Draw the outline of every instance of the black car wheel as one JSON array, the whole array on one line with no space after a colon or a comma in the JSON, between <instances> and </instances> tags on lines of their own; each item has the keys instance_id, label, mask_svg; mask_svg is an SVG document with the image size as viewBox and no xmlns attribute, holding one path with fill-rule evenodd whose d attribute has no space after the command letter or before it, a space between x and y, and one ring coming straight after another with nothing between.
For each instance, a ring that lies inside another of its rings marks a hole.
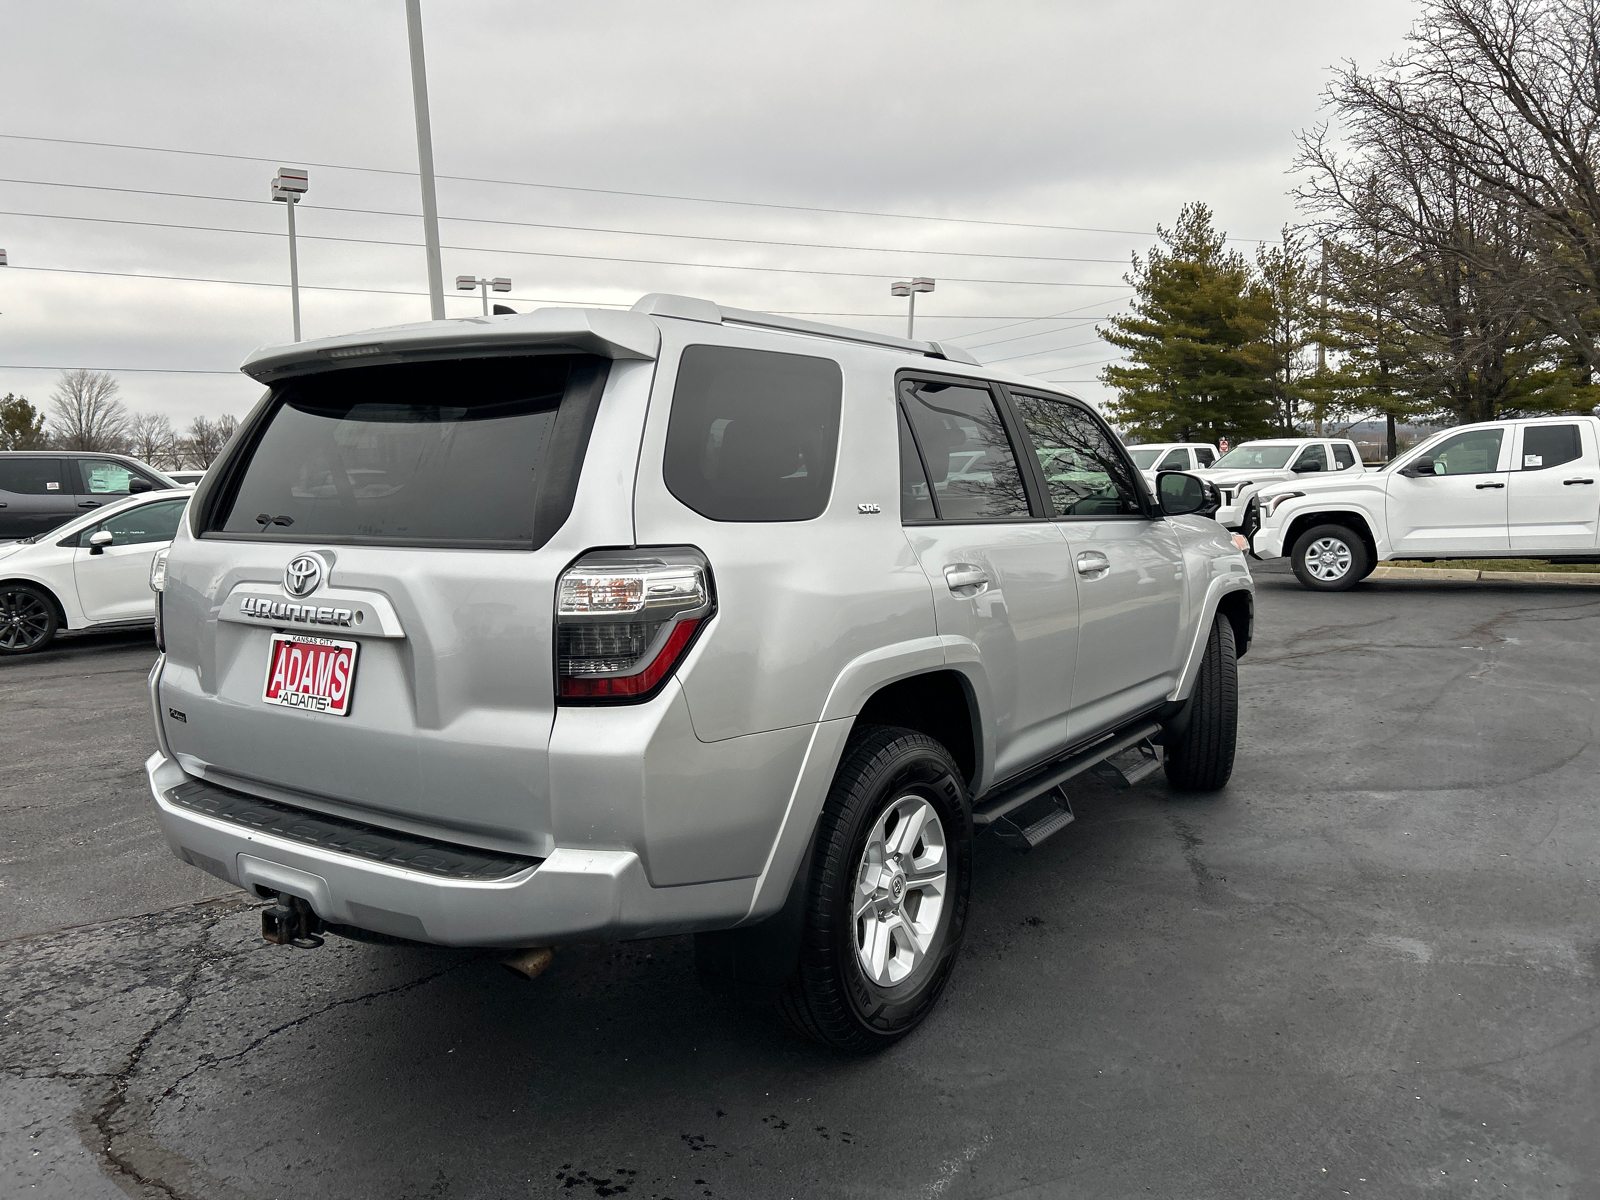
<instances>
[{"instance_id":1,"label":"black car wheel","mask_svg":"<svg viewBox=\"0 0 1600 1200\"><path fill-rule=\"evenodd\" d=\"M1235 635L1231 620L1219 613L1212 626L1192 696L1166 737L1165 771L1172 788L1182 791L1217 791L1226 785L1231 775L1236 751L1238 711L1238 685Z\"/></svg>"},{"instance_id":2,"label":"black car wheel","mask_svg":"<svg viewBox=\"0 0 1600 1200\"><path fill-rule=\"evenodd\" d=\"M58 629L60 622L53 602L43 591L27 584L0 584L0 655L16 655L38 651L51 643Z\"/></svg>"}]
</instances>

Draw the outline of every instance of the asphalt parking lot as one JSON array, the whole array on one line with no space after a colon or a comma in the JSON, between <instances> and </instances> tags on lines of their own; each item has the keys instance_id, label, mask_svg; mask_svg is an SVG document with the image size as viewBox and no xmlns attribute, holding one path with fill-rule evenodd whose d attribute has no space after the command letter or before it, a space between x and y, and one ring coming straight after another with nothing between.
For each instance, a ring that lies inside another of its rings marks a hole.
<instances>
[{"instance_id":1,"label":"asphalt parking lot","mask_svg":"<svg viewBox=\"0 0 1600 1200\"><path fill-rule=\"evenodd\" d=\"M565 949L540 981L519 982L482 955L339 942L306 951L263 944L253 903L167 856L144 797L146 638L65 641L45 656L0 664L7 714L0 782L0 978L5 981L0 1043L0 1191L9 1197L895 1197L1543 1197L1600 1195L1600 830L1595 743L1600 595L1547 585L1383 581L1334 597L1303 592L1284 570L1259 570L1257 645L1242 664L1243 732L1234 783L1218 797L1176 798L1158 781L1123 794L1093 783L1075 790L1079 821L1029 856L980 840L968 945L940 1008L920 1032L876 1059L850 1061L813 1047L699 989L687 939Z\"/></svg>"}]
</instances>

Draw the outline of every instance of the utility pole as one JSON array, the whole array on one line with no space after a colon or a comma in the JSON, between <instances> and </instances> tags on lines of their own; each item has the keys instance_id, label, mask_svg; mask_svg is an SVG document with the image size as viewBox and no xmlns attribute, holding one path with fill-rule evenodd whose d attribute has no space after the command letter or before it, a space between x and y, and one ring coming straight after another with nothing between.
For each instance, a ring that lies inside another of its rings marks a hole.
<instances>
[{"instance_id":1,"label":"utility pole","mask_svg":"<svg viewBox=\"0 0 1600 1200\"><path fill-rule=\"evenodd\" d=\"M286 203L291 295L293 341L301 341L301 326L295 214L296 206L300 198L308 189L308 175L306 170L280 167L272 183L271 195L272 200Z\"/></svg>"},{"instance_id":2,"label":"utility pole","mask_svg":"<svg viewBox=\"0 0 1600 1200\"><path fill-rule=\"evenodd\" d=\"M493 279L481 279L470 275L456 276L456 290L467 291L481 288L483 300L483 316L489 316L488 294L490 289L498 293L509 292L512 288L512 280L501 276Z\"/></svg>"},{"instance_id":3,"label":"utility pole","mask_svg":"<svg viewBox=\"0 0 1600 1200\"><path fill-rule=\"evenodd\" d=\"M436 194L420 5L420 0L406 0L406 10L418 153L431 315L432 320L443 320L445 316Z\"/></svg>"},{"instance_id":4,"label":"utility pole","mask_svg":"<svg viewBox=\"0 0 1600 1200\"><path fill-rule=\"evenodd\" d=\"M891 294L898 297L903 296L909 298L907 339L914 339L915 294L919 292L931 292L935 290L935 282L932 278L920 277L907 281L891 284Z\"/></svg>"}]
</instances>

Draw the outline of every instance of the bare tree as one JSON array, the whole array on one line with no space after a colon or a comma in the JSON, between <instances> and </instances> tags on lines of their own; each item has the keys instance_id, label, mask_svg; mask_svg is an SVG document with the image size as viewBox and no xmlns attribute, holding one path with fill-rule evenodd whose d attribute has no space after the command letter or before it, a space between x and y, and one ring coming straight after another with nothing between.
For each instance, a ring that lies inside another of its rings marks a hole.
<instances>
[{"instance_id":1,"label":"bare tree","mask_svg":"<svg viewBox=\"0 0 1600 1200\"><path fill-rule=\"evenodd\" d=\"M214 420L204 416L196 417L191 423L183 442L185 455L197 469L207 469L222 449L235 430L237 423L235 418L228 414Z\"/></svg>"},{"instance_id":2,"label":"bare tree","mask_svg":"<svg viewBox=\"0 0 1600 1200\"><path fill-rule=\"evenodd\" d=\"M163 414L140 413L131 420L129 428L130 451L134 456L159 469L176 469L176 436L171 426L169 418Z\"/></svg>"},{"instance_id":3,"label":"bare tree","mask_svg":"<svg viewBox=\"0 0 1600 1200\"><path fill-rule=\"evenodd\" d=\"M117 398L119 385L108 373L79 368L63 372L51 398L53 442L57 448L84 451L117 451L124 448L129 422L127 410Z\"/></svg>"}]
</instances>

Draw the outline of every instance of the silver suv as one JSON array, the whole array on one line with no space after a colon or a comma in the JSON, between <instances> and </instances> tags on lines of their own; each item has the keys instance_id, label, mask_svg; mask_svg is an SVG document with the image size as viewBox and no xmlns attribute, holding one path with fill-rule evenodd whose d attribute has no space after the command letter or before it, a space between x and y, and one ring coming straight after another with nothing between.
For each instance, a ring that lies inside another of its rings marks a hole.
<instances>
[{"instance_id":1,"label":"silver suv","mask_svg":"<svg viewBox=\"0 0 1600 1200\"><path fill-rule=\"evenodd\" d=\"M950 975L966 922L974 834L988 830L1025 849L1072 820L1062 783L1086 770L1134 781L1163 765L1173 787L1211 791L1227 783L1236 743L1236 659L1250 643L1254 588L1241 550L1214 520L1215 492L1191 474L1163 473L1153 497L1115 435L1089 407L1024 376L982 367L961 350L652 294L626 312L562 309L401 327L259 351L242 368L270 389L201 484L167 558L155 567L163 653L149 679L160 749L146 765L165 835L182 859L276 903L262 916L269 940L314 943L320 931L522 951L568 941L696 933L700 971L722 988L772 1000L795 1027L836 1047L867 1051L902 1037L927 1014Z\"/></svg>"}]
</instances>

